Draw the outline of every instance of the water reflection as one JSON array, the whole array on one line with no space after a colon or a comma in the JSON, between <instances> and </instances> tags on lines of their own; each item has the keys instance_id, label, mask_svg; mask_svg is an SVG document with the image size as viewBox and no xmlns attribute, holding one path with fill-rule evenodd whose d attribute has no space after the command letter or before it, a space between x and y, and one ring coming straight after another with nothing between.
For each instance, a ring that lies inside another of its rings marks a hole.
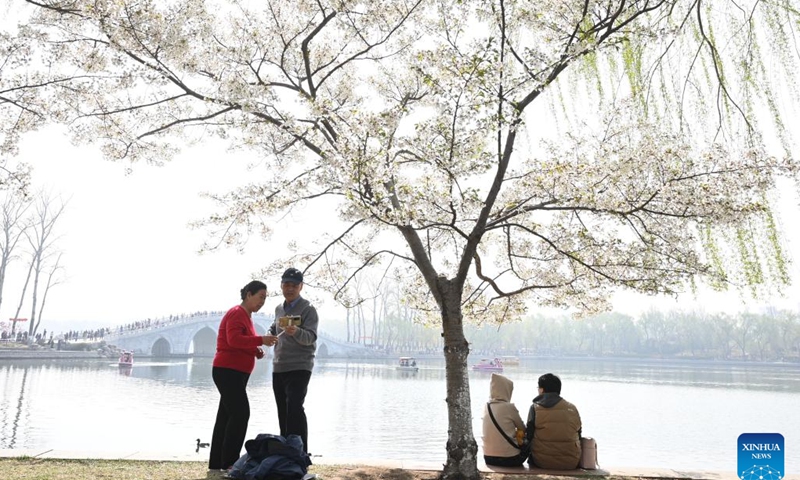
<instances>
[{"instance_id":1,"label":"water reflection","mask_svg":"<svg viewBox=\"0 0 800 480\"><path fill-rule=\"evenodd\" d=\"M439 380L444 380L445 376L444 363L439 360L432 360L433 365L426 367L420 367L419 371L398 370L393 363L388 363L385 361L374 361L370 362L366 361L357 362L337 361L333 360L317 365L315 368L314 375L327 374L343 374L344 378L353 379L365 378L398 379Z\"/></svg>"},{"instance_id":2,"label":"water reflection","mask_svg":"<svg viewBox=\"0 0 800 480\"><path fill-rule=\"evenodd\" d=\"M513 399L524 417L536 390L537 376L549 371L559 374L564 382L563 396L580 408L586 433L599 439L602 463L607 465L731 470L736 460L731 451L738 434L748 431L800 432L800 420L792 413L800 398L800 366L734 365L703 363L586 359L566 360L529 358L503 372L515 382ZM35 361L0 361L0 448L21 448L105 451L159 451L165 454L196 452L198 439L208 443L219 398L211 378L211 358L166 361L138 361L132 368L124 370L107 360ZM395 359L367 361L318 360L310 385L307 401L312 452L336 459L374 458L392 460L444 461L447 424L444 359L440 358L417 358L418 372L397 370ZM248 387L252 411L248 437L278 430L271 385L271 363L258 361ZM474 432L480 444L481 412L488 395L490 373L469 371ZM127 444L108 443L109 433L124 432ZM786 461L800 463L800 452L788 451ZM198 460L204 460L208 450L198 449ZM769 405L754 415L752 406Z\"/></svg>"},{"instance_id":3,"label":"water reflection","mask_svg":"<svg viewBox=\"0 0 800 480\"><path fill-rule=\"evenodd\" d=\"M683 385L695 387L796 392L800 392L800 365L786 364L725 364L697 361L679 361L605 360L587 359L575 360L527 359L522 362L522 366L528 371L535 371L543 373L550 371L560 372L564 375L581 380L662 385ZM512 369L506 369L506 373L514 372Z\"/></svg>"},{"instance_id":4,"label":"water reflection","mask_svg":"<svg viewBox=\"0 0 800 480\"><path fill-rule=\"evenodd\" d=\"M23 411L28 411L25 404L26 384L29 370L25 369L22 374L22 378L17 399L16 411L11 426L11 433L9 443L8 441L9 448L14 449L17 442L17 435L20 425L20 418Z\"/></svg>"}]
</instances>

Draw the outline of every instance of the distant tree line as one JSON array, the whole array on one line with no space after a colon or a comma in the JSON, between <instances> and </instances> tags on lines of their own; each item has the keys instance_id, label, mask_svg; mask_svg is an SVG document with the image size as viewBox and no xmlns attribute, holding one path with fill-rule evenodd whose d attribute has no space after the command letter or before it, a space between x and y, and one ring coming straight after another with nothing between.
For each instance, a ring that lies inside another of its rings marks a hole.
<instances>
[{"instance_id":1,"label":"distant tree line","mask_svg":"<svg viewBox=\"0 0 800 480\"><path fill-rule=\"evenodd\" d=\"M745 312L733 314L675 310L667 311L652 310L635 317L616 312L606 313L582 319L575 319L569 316L533 316L521 321L497 326L472 326L468 334L473 352L547 355L636 356L731 360L781 361L800 361L800 316L796 311L774 310L762 313Z\"/></svg>"},{"instance_id":2,"label":"distant tree line","mask_svg":"<svg viewBox=\"0 0 800 480\"><path fill-rule=\"evenodd\" d=\"M469 324L464 328L472 353L492 355L634 356L732 360L783 361L800 361L800 314L794 311L770 309L764 312L720 313L673 310L668 311L650 310L636 317L616 312L610 312L579 319L566 315L535 315L501 324ZM422 323L414 310L402 302L397 285L389 282L363 287L370 292L369 299L348 309L344 327L347 341L371 346L389 353L442 353L441 328Z\"/></svg>"},{"instance_id":3,"label":"distant tree line","mask_svg":"<svg viewBox=\"0 0 800 480\"><path fill-rule=\"evenodd\" d=\"M442 353L441 329L424 324L413 308L404 304L397 283L391 282L358 286L369 292L365 295L368 299L348 308L344 328L346 341L368 345L388 353Z\"/></svg>"}]
</instances>

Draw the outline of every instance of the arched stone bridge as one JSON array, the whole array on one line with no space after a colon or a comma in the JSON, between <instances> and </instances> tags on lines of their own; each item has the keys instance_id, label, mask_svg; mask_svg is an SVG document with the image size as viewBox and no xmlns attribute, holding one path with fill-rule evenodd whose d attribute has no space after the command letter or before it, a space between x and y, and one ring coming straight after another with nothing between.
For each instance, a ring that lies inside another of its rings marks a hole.
<instances>
[{"instance_id":1,"label":"arched stone bridge","mask_svg":"<svg viewBox=\"0 0 800 480\"><path fill-rule=\"evenodd\" d=\"M224 312L212 312L179 317L152 323L147 327L130 330L116 331L106 335L104 339L109 345L114 345L120 349L132 351L141 356L167 357L172 356L213 356L216 350L217 332ZM361 345L342 342L318 330L317 349L316 355L321 358L330 357L366 357L375 356L374 351ZM256 314L252 316L256 332L260 335L265 335L273 320L273 315ZM271 349L266 349L267 355L271 354Z\"/></svg>"}]
</instances>

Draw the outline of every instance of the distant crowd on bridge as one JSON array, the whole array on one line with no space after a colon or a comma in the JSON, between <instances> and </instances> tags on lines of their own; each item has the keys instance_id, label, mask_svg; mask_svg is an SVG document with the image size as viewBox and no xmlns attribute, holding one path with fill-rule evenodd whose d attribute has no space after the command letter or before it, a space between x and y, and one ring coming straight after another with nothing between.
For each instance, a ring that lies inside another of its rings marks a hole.
<instances>
[{"instance_id":1,"label":"distant crowd on bridge","mask_svg":"<svg viewBox=\"0 0 800 480\"><path fill-rule=\"evenodd\" d=\"M115 327L113 330L115 334L122 335L134 333L138 333L149 330L161 328L165 326L186 322L196 317L203 316L217 316L220 318L226 313L223 311L198 311L193 313L173 315L156 319L149 319L133 322Z\"/></svg>"},{"instance_id":2,"label":"distant crowd on bridge","mask_svg":"<svg viewBox=\"0 0 800 480\"><path fill-rule=\"evenodd\" d=\"M73 330L55 335L51 331L48 339L48 332L46 328L40 333L36 333L34 337L34 343L41 345L47 345L53 349L55 342L86 341L93 342L102 340L105 334L109 333L109 329L105 328L100 329L77 331L79 330ZM1 342L13 342L27 344L29 335L28 331L19 331L14 334L4 331L0 335Z\"/></svg>"},{"instance_id":3,"label":"distant crowd on bridge","mask_svg":"<svg viewBox=\"0 0 800 480\"><path fill-rule=\"evenodd\" d=\"M171 315L163 318L142 320L114 327L105 327L96 329L72 330L56 334L50 331L49 338L47 328L40 333L36 333L34 343L55 348L55 343L70 342L95 342L102 341L106 335L121 335L155 329L169 325L184 322L198 316L216 315L221 318L225 311L199 311L189 314ZM28 330L21 330L14 333L6 331L0 332L0 343L15 343L27 344L29 335Z\"/></svg>"},{"instance_id":4,"label":"distant crowd on bridge","mask_svg":"<svg viewBox=\"0 0 800 480\"><path fill-rule=\"evenodd\" d=\"M73 330L56 334L49 332L49 338L47 329L40 333L35 334L35 339L33 343L54 348L56 343L69 342L94 342L103 341L106 335L117 336L142 332L189 321L196 317L213 316L220 318L224 315L225 311L197 311L193 313L170 315L162 318L141 320L117 326L83 330ZM13 333L3 330L0 334L0 343L15 343L27 344L29 335L28 330L20 330Z\"/></svg>"}]
</instances>

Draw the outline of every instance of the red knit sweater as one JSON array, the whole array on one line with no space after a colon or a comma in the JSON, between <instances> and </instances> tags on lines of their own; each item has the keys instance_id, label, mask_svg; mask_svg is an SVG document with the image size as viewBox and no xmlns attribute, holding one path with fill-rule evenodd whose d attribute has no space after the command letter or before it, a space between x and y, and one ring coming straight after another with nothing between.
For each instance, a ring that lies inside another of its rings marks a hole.
<instances>
[{"instance_id":1,"label":"red knit sweater","mask_svg":"<svg viewBox=\"0 0 800 480\"><path fill-rule=\"evenodd\" d=\"M262 345L262 337L256 334L251 318L242 306L235 306L227 312L220 323L217 341L217 348L212 366L232 369L251 374L254 368L257 351L256 347Z\"/></svg>"}]
</instances>

